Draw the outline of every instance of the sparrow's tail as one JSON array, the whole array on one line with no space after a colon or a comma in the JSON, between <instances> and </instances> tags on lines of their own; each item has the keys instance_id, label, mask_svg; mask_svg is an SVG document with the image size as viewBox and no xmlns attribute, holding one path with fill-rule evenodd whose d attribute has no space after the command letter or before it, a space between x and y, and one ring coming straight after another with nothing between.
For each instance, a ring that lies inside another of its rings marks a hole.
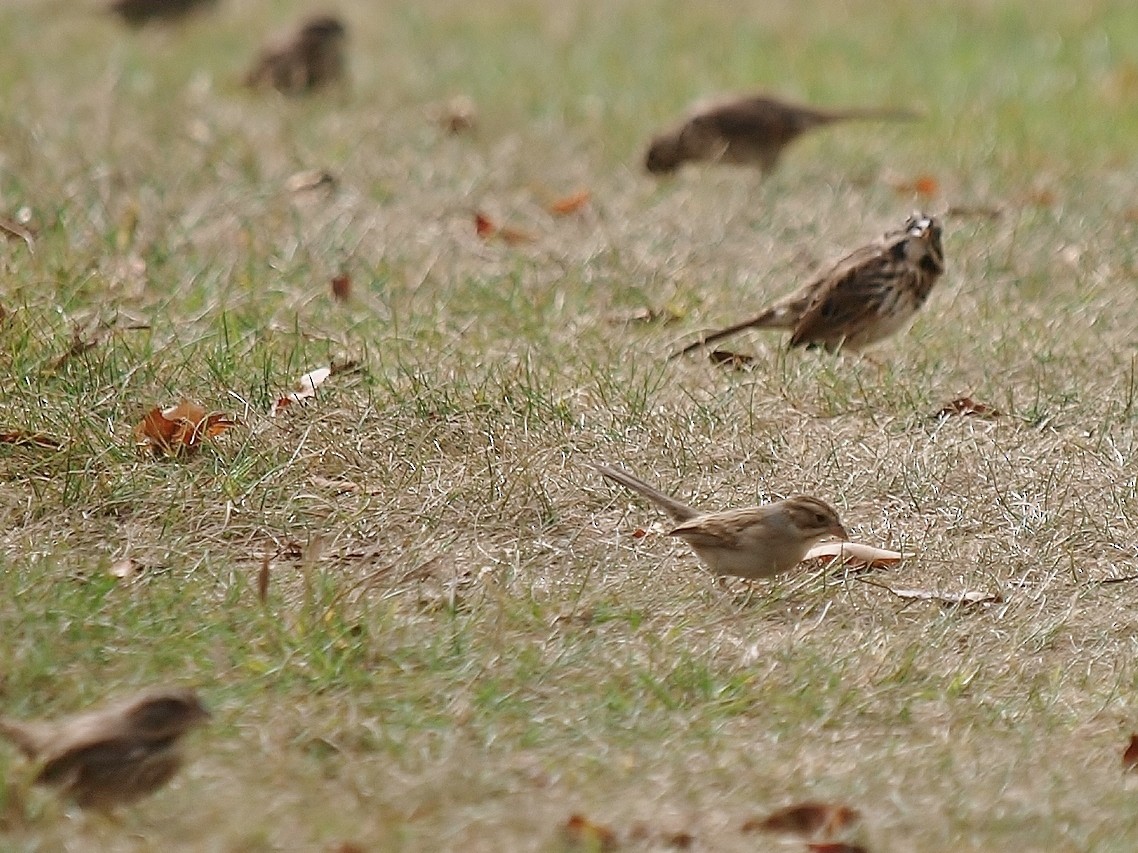
<instances>
[{"instance_id":1,"label":"sparrow's tail","mask_svg":"<svg viewBox=\"0 0 1138 853\"><path fill-rule=\"evenodd\" d=\"M699 516L699 512L692 507L682 503L652 487L629 472L603 465L595 464L594 468L605 477L647 498L661 507L676 521L682 522Z\"/></svg>"},{"instance_id":2,"label":"sparrow's tail","mask_svg":"<svg viewBox=\"0 0 1138 853\"><path fill-rule=\"evenodd\" d=\"M749 328L764 328L793 329L801 316L804 308L797 299L782 302L765 310L757 316L725 328L701 335L699 339L670 355L669 360L686 354L716 342Z\"/></svg>"}]
</instances>

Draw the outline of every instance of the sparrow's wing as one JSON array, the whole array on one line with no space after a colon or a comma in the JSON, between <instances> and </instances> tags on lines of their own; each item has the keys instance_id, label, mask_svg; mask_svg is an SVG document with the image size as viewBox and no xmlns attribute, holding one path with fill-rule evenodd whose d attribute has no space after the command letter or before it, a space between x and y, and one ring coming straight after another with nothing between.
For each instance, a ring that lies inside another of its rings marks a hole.
<instances>
[{"instance_id":1,"label":"sparrow's wing","mask_svg":"<svg viewBox=\"0 0 1138 853\"><path fill-rule=\"evenodd\" d=\"M792 347L814 343L837 344L874 317L891 290L886 285L897 277L896 264L879 245L850 256L838 264L824 277L813 298L796 325L789 343Z\"/></svg>"}]
</instances>

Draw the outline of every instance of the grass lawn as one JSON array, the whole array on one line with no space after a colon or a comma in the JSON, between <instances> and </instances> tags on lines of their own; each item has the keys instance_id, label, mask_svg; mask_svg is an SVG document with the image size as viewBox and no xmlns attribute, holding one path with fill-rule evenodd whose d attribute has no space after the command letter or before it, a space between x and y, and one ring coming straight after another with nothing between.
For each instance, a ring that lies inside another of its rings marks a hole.
<instances>
[{"instance_id":1,"label":"grass lawn","mask_svg":"<svg viewBox=\"0 0 1138 853\"><path fill-rule=\"evenodd\" d=\"M127 31L86 3L10 0L0 5L0 217L27 224L35 239L0 238L0 432L42 432L60 446L0 444L0 713L57 716L155 682L196 686L215 719L188 740L191 762L169 787L111 821L74 812L37 787L14 749L0 746L0 850L562 850L571 814L611 827L622 850L806 850L805 841L744 832L745 822L802 799L848 804L863 818L844 838L879 852L1138 850L1137 783L1120 764L1138 709L1138 582L1102 583L1137 574L1138 472L1134 460L1138 374L1138 5L1131 0L691 3L669 0L338 2L351 33L351 88L296 100L249 94L238 83L261 41L313 9L302 2L230 0L180 26ZM786 334L752 331L729 343L756 358L751 371L728 371L699 356L666 362L674 347L788 293L820 265L898 225L916 207L943 217L948 270L913 327L860 358L784 349ZM864 579L815 570L722 590L682 543L658 534L659 511L592 472L594 460L625 465L683 500L714 509L809 493L834 503L855 539L917 555ZM917 124L846 124L803 138L769 180L732 168L690 168L661 183L640 170L645 141L698 97L760 88L819 105L919 107ZM188 398L240 421L188 459L159 460L136 450L134 427L149 410ZM302 374L335 361L359 364L328 379L310 405L268 411ZM1000 602L964 607L900 599L882 587L998 595ZM450 136L436 114L456 94L478 104L476 132ZM475 234L474 210L536 237L516 246ZM962 393L999 409L994 419L932 416ZM289 176L315 168L335 175L335 188L291 192ZM553 217L549 203L584 188L592 199L578 214ZM352 296L334 301L329 281L345 272ZM256 580L267 555L270 586L262 602Z\"/></svg>"}]
</instances>

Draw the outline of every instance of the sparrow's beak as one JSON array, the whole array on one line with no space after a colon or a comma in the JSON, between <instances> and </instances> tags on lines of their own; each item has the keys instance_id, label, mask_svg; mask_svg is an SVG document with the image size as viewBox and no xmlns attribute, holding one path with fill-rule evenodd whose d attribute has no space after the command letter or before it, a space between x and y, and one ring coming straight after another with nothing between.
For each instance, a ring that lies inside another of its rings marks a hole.
<instances>
[{"instance_id":1,"label":"sparrow's beak","mask_svg":"<svg viewBox=\"0 0 1138 853\"><path fill-rule=\"evenodd\" d=\"M850 537L842 524L836 523L827 531L843 541L850 541Z\"/></svg>"}]
</instances>

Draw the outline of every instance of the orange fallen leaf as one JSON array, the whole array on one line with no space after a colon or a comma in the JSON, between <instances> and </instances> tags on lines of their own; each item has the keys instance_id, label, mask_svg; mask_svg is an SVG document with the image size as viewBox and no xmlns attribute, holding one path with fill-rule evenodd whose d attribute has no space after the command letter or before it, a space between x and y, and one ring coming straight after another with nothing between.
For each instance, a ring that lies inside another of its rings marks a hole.
<instances>
[{"instance_id":1,"label":"orange fallen leaf","mask_svg":"<svg viewBox=\"0 0 1138 853\"><path fill-rule=\"evenodd\" d=\"M551 213L558 216L566 216L580 211L591 201L591 192L587 189L582 189L574 193L554 201L550 204L548 208Z\"/></svg>"},{"instance_id":2,"label":"orange fallen leaf","mask_svg":"<svg viewBox=\"0 0 1138 853\"><path fill-rule=\"evenodd\" d=\"M477 210L474 215L475 221L476 234L480 237L487 239L493 236L498 231L497 227L489 217Z\"/></svg>"},{"instance_id":3,"label":"orange fallen leaf","mask_svg":"<svg viewBox=\"0 0 1138 853\"><path fill-rule=\"evenodd\" d=\"M281 409L298 402L314 397L318 388L332 375L333 371L330 366L313 370L301 377L294 385L292 391L274 401L270 410L270 416L274 416Z\"/></svg>"},{"instance_id":4,"label":"orange fallen leaf","mask_svg":"<svg viewBox=\"0 0 1138 853\"><path fill-rule=\"evenodd\" d=\"M1124 770L1133 772L1138 770L1138 734L1132 734L1128 745L1124 751L1122 757L1122 762Z\"/></svg>"},{"instance_id":5,"label":"orange fallen leaf","mask_svg":"<svg viewBox=\"0 0 1138 853\"><path fill-rule=\"evenodd\" d=\"M802 559L805 561L828 558L837 558L839 562L866 566L872 568L886 567L894 565L911 555L854 542L827 542L812 547Z\"/></svg>"},{"instance_id":6,"label":"orange fallen leaf","mask_svg":"<svg viewBox=\"0 0 1138 853\"><path fill-rule=\"evenodd\" d=\"M899 193L913 193L920 196L929 197L937 195L940 191L938 179L930 175L924 174L916 177L911 180L905 180L895 181L891 183L892 188Z\"/></svg>"},{"instance_id":7,"label":"orange fallen leaf","mask_svg":"<svg viewBox=\"0 0 1138 853\"><path fill-rule=\"evenodd\" d=\"M590 850L612 851L617 848L617 840L615 832L610 828L592 821L580 814L575 813L569 817L562 827L562 836L568 844Z\"/></svg>"},{"instance_id":8,"label":"orange fallen leaf","mask_svg":"<svg viewBox=\"0 0 1138 853\"><path fill-rule=\"evenodd\" d=\"M987 404L976 401L969 396L965 395L948 402L935 413L934 417L943 418L954 416L974 416L984 418L995 418L1000 416L1002 412Z\"/></svg>"},{"instance_id":9,"label":"orange fallen leaf","mask_svg":"<svg viewBox=\"0 0 1138 853\"><path fill-rule=\"evenodd\" d=\"M484 239L497 238L510 245L522 243L534 242L538 238L533 233L509 226L499 226L481 211L475 211L475 224L476 234Z\"/></svg>"},{"instance_id":10,"label":"orange fallen leaf","mask_svg":"<svg viewBox=\"0 0 1138 853\"><path fill-rule=\"evenodd\" d=\"M785 833L805 836L824 834L830 837L859 821L861 816L859 810L843 805L812 801L808 801L779 809L764 818L752 818L744 823L741 831L748 832L756 831Z\"/></svg>"},{"instance_id":11,"label":"orange fallen leaf","mask_svg":"<svg viewBox=\"0 0 1138 853\"><path fill-rule=\"evenodd\" d=\"M813 853L868 853L868 848L861 845L851 844L840 842L808 842L807 849Z\"/></svg>"},{"instance_id":12,"label":"orange fallen leaf","mask_svg":"<svg viewBox=\"0 0 1138 853\"><path fill-rule=\"evenodd\" d=\"M333 297L336 301L343 302L348 300L351 296L352 280L349 274L342 272L331 279L331 290Z\"/></svg>"},{"instance_id":13,"label":"orange fallen leaf","mask_svg":"<svg viewBox=\"0 0 1138 853\"><path fill-rule=\"evenodd\" d=\"M135 428L136 439L141 447L147 447L156 455L176 456L196 452L204 439L214 437L237 423L224 413L208 413L200 405L184 399L179 404L164 410L157 407L151 410Z\"/></svg>"},{"instance_id":14,"label":"orange fallen leaf","mask_svg":"<svg viewBox=\"0 0 1138 853\"><path fill-rule=\"evenodd\" d=\"M18 429L19 430L0 431L0 444L11 444L17 446L34 446L49 449L59 449L63 446L60 440L46 434Z\"/></svg>"},{"instance_id":15,"label":"orange fallen leaf","mask_svg":"<svg viewBox=\"0 0 1138 853\"><path fill-rule=\"evenodd\" d=\"M641 539L648 535L648 531L643 528L637 528L630 534L632 539Z\"/></svg>"}]
</instances>

